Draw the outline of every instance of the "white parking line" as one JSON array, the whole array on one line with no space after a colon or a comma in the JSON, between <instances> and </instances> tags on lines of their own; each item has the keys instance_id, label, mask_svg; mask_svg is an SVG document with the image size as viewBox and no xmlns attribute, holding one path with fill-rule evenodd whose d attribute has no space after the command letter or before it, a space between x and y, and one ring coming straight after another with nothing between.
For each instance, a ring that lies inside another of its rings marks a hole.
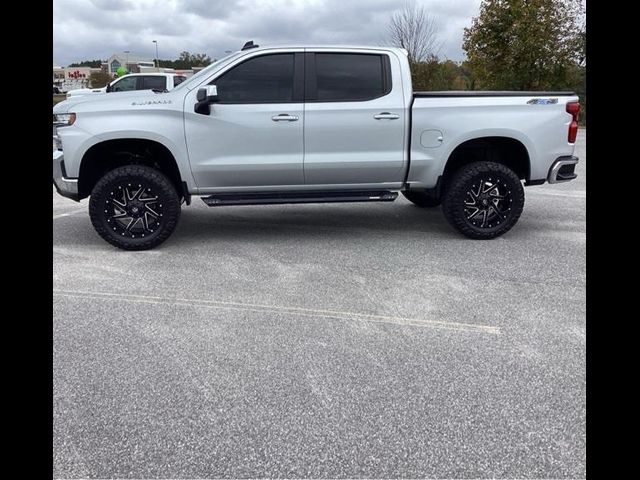
<instances>
[{"instance_id":1,"label":"white parking line","mask_svg":"<svg viewBox=\"0 0 640 480\"><path fill-rule=\"evenodd\" d=\"M533 194L555 196L575 198L586 198L586 191L583 190L579 191L556 191L548 189L529 189L531 190L526 190L526 194L529 195Z\"/></svg>"},{"instance_id":2,"label":"white parking line","mask_svg":"<svg viewBox=\"0 0 640 480\"><path fill-rule=\"evenodd\" d=\"M268 313L286 314L310 317L320 317L345 320L361 321L421 327L441 328L451 330L485 333L496 335L501 333L499 327L475 324L429 320L425 320L350 312L312 309L297 307L275 306L233 302L215 301L202 299L180 298L171 299L163 297L81 291L53 290L53 296L74 297L101 300L115 300L136 303L144 303L160 305L176 305L194 307L246 311Z\"/></svg>"},{"instance_id":3,"label":"white parking line","mask_svg":"<svg viewBox=\"0 0 640 480\"><path fill-rule=\"evenodd\" d=\"M53 220L60 218L69 216L77 214L86 211L86 207L82 207L82 208L77 209L70 212L53 215Z\"/></svg>"}]
</instances>

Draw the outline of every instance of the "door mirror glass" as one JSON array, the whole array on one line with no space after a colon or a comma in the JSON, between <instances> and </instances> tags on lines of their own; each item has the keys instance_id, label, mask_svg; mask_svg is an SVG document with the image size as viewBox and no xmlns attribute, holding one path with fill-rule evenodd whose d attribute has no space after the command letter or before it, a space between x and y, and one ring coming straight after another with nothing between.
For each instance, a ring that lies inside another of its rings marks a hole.
<instances>
[{"instance_id":1,"label":"door mirror glass","mask_svg":"<svg viewBox=\"0 0 640 480\"><path fill-rule=\"evenodd\" d=\"M197 101L199 102L214 103L218 102L218 98L217 87L216 85L209 85L199 89L197 93Z\"/></svg>"}]
</instances>

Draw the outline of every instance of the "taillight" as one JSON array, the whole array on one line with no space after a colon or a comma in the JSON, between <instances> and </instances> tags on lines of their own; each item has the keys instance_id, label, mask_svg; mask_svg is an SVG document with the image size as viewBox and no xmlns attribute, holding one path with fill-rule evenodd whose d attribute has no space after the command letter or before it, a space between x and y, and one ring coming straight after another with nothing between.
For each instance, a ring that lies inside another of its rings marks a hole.
<instances>
[{"instance_id":1,"label":"taillight","mask_svg":"<svg viewBox=\"0 0 640 480\"><path fill-rule=\"evenodd\" d=\"M566 112L572 115L573 119L569 127L568 136L568 142L574 144L577 136L578 128L578 120L580 108L579 102L571 102L566 104Z\"/></svg>"}]
</instances>

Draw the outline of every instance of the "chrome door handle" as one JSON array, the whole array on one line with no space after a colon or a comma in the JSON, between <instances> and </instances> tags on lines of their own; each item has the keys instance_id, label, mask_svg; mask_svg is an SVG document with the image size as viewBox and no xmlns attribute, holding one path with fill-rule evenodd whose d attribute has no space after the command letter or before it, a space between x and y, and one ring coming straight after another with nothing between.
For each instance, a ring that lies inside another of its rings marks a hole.
<instances>
[{"instance_id":1,"label":"chrome door handle","mask_svg":"<svg viewBox=\"0 0 640 480\"><path fill-rule=\"evenodd\" d=\"M299 117L295 115L284 114L280 114L271 117L273 121L296 121L300 118Z\"/></svg>"},{"instance_id":2,"label":"chrome door handle","mask_svg":"<svg viewBox=\"0 0 640 480\"><path fill-rule=\"evenodd\" d=\"M393 114L388 112L382 112L382 113L374 115L374 119L378 120L383 119L387 119L391 120L398 119L401 117L397 114Z\"/></svg>"}]
</instances>

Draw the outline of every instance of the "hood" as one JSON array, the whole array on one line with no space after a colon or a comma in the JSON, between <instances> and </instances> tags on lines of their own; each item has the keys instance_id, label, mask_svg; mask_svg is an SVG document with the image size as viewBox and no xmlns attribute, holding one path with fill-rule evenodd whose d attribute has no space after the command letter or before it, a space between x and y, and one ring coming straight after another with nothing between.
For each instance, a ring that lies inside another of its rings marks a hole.
<instances>
[{"instance_id":1,"label":"hood","mask_svg":"<svg viewBox=\"0 0 640 480\"><path fill-rule=\"evenodd\" d=\"M150 90L137 90L125 92L112 92L102 95L82 95L74 96L59 103L53 107L53 113L69 113L71 109L83 104L95 104L106 105L113 103L114 106L119 105L129 105L138 98L143 101L150 96L158 96L163 94L157 94Z\"/></svg>"},{"instance_id":2,"label":"hood","mask_svg":"<svg viewBox=\"0 0 640 480\"><path fill-rule=\"evenodd\" d=\"M92 89L88 88L78 89L69 90L67 93L68 97L70 95L86 94L95 93L106 93L106 86L101 88Z\"/></svg>"}]
</instances>

